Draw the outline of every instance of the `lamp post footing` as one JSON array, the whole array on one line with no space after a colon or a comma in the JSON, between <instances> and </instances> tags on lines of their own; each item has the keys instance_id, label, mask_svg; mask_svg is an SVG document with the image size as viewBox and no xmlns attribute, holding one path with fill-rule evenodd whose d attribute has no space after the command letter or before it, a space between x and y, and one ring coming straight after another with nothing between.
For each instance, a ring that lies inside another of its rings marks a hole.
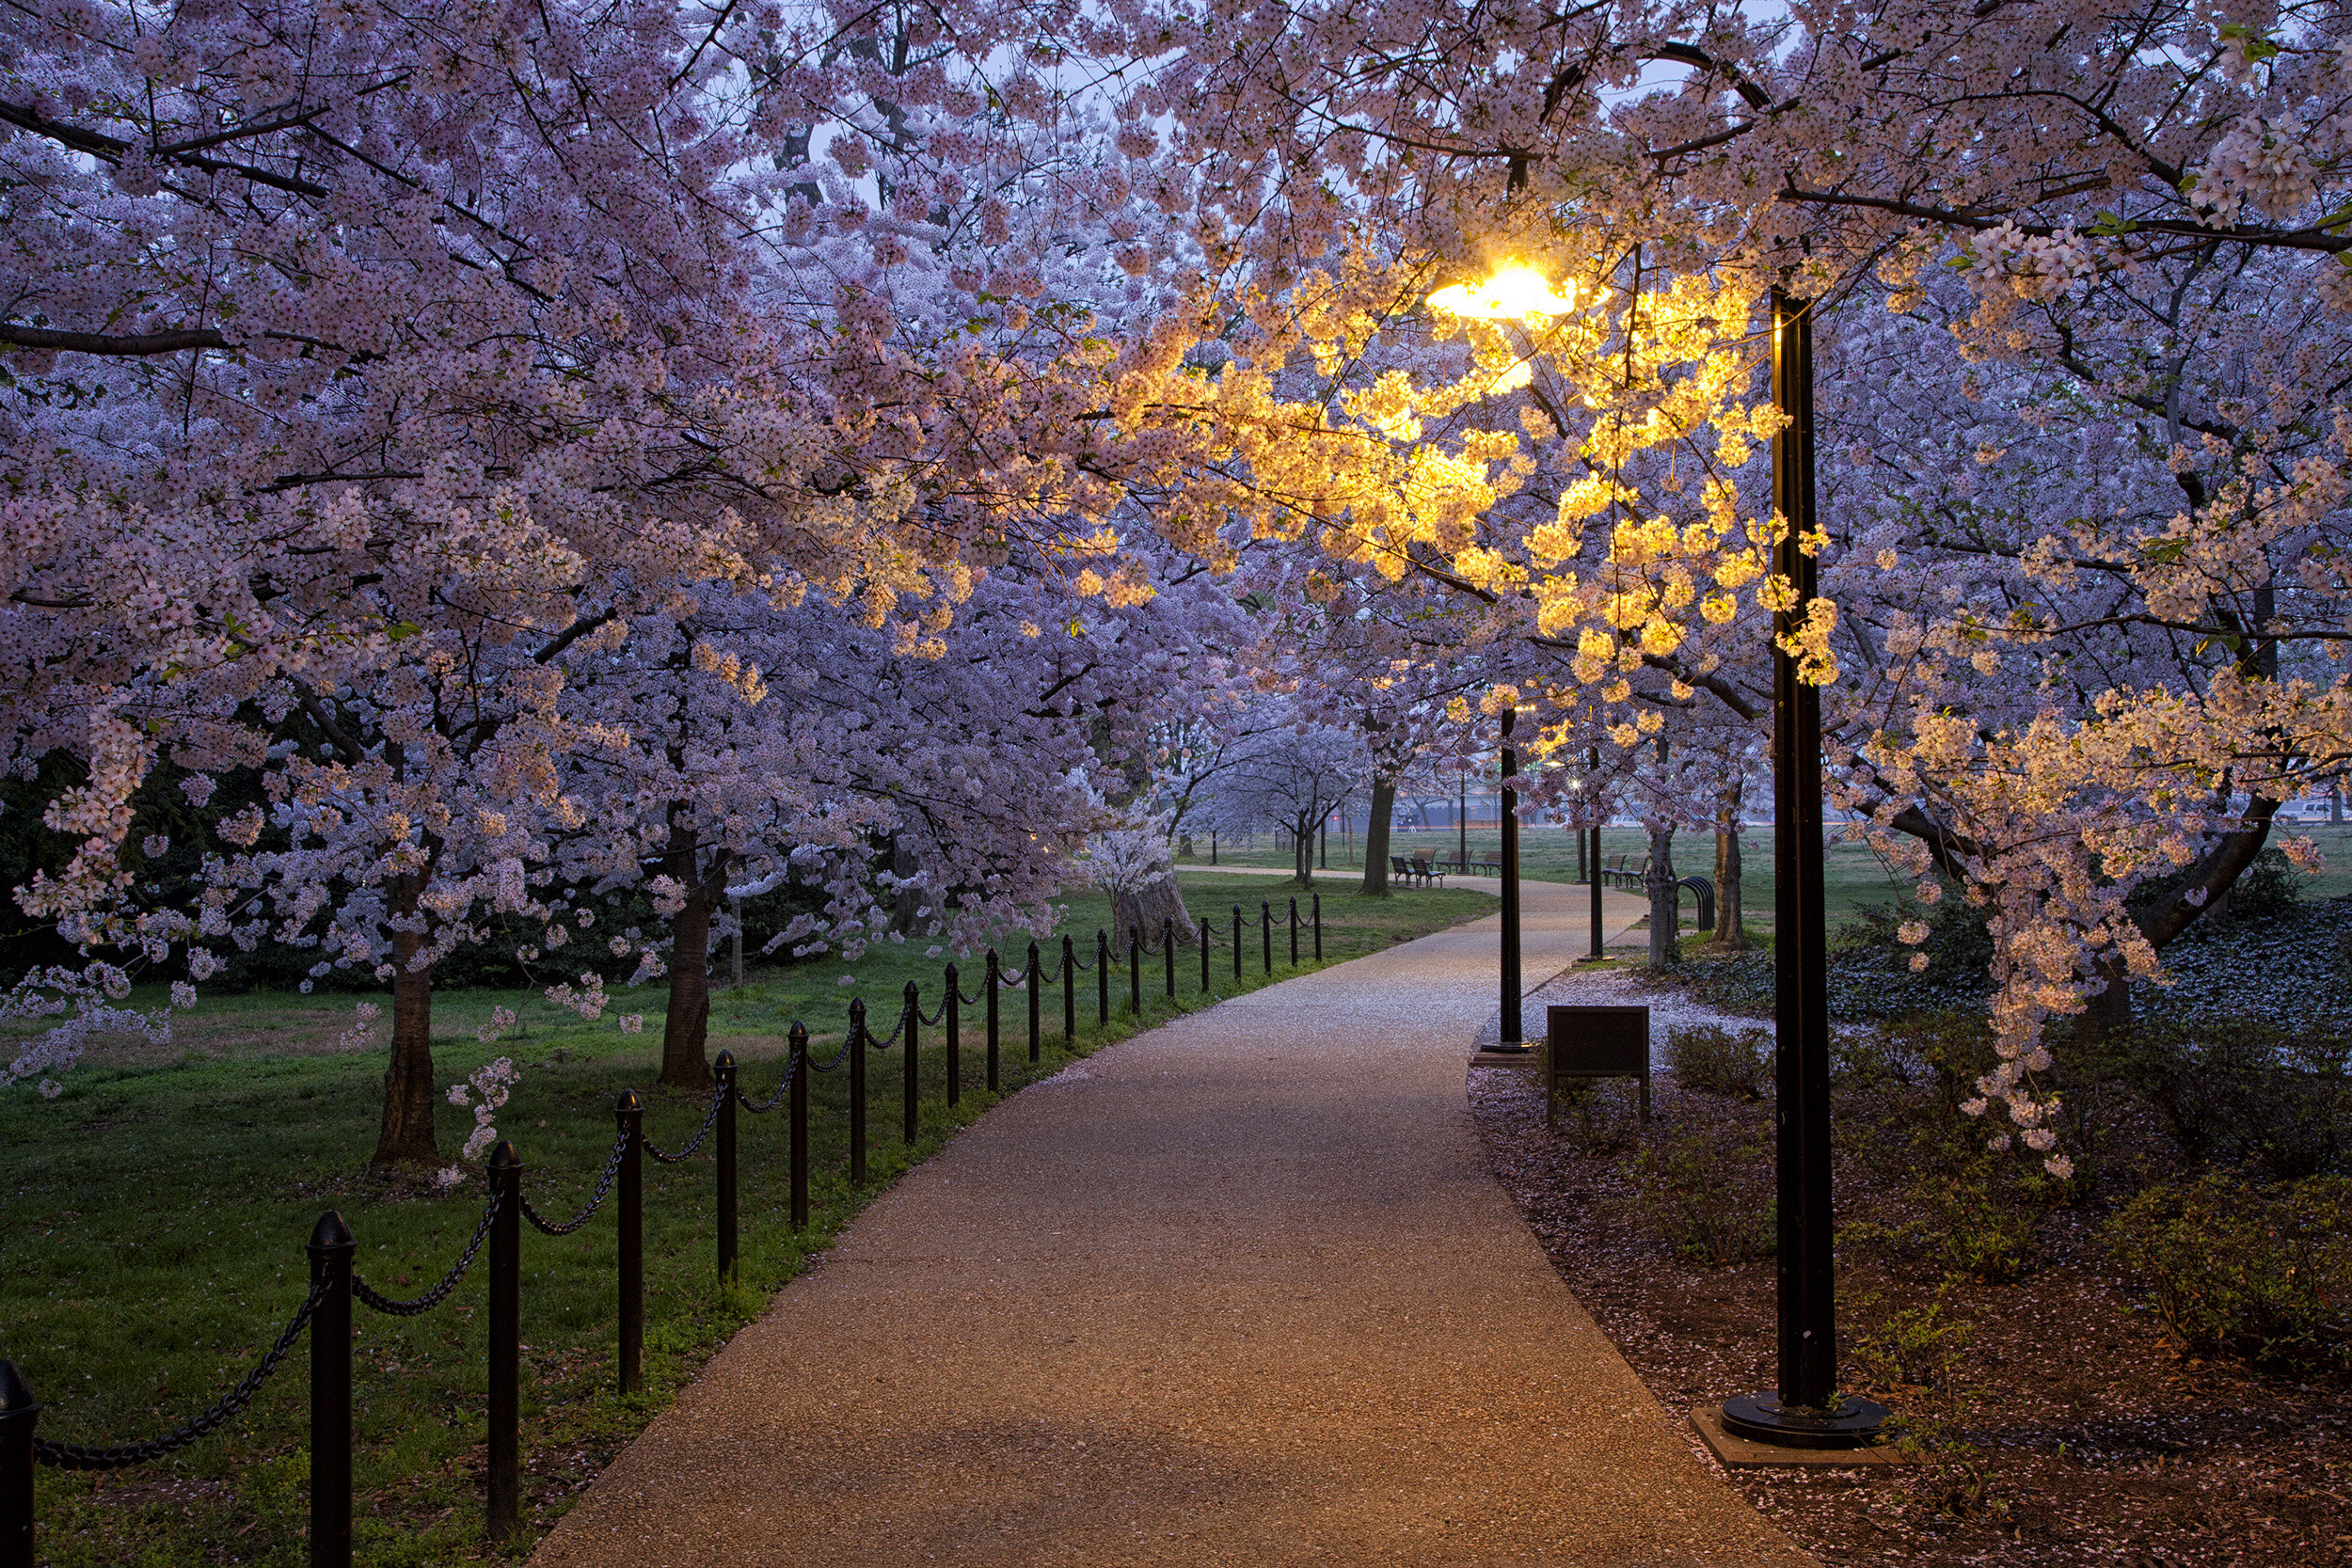
<instances>
[{"instance_id":1,"label":"lamp post footing","mask_svg":"<svg viewBox=\"0 0 2352 1568\"><path fill-rule=\"evenodd\" d=\"M1723 1402L1721 1422L1727 1433L1753 1442L1793 1448L1831 1449L1867 1448L1890 1436L1891 1409L1879 1402L1850 1396L1831 1409L1783 1404L1776 1391L1740 1396Z\"/></svg>"},{"instance_id":2,"label":"lamp post footing","mask_svg":"<svg viewBox=\"0 0 2352 1568\"><path fill-rule=\"evenodd\" d=\"M1480 1048L1480 1054L1496 1055L1510 1055L1514 1056L1532 1054L1534 1049L1523 1043L1499 1043L1486 1046Z\"/></svg>"}]
</instances>

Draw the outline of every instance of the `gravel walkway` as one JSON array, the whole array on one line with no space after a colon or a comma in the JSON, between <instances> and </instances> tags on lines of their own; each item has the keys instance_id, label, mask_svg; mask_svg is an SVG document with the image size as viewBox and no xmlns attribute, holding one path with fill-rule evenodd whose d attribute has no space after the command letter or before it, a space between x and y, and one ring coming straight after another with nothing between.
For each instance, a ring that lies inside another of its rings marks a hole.
<instances>
[{"instance_id":1,"label":"gravel walkway","mask_svg":"<svg viewBox=\"0 0 2352 1568\"><path fill-rule=\"evenodd\" d=\"M1708 1472L1558 1278L1490 1173L1463 1094L1467 1050L1495 1009L1492 917L1238 999L1111 1047L1003 1104L863 1212L821 1262L793 1282L600 1480L533 1556L542 1568L913 1564L1583 1564L1798 1568L1810 1560ZM1583 890L1527 884L1526 974L1541 980L1584 949ZM1613 918L1638 918L1638 899L1616 895Z\"/></svg>"}]
</instances>

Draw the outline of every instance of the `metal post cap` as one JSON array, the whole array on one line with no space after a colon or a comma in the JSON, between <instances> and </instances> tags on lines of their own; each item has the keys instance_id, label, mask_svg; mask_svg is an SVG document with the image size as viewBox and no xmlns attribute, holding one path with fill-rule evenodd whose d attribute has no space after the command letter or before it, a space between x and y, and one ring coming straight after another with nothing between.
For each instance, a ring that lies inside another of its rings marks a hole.
<instances>
[{"instance_id":1,"label":"metal post cap","mask_svg":"<svg viewBox=\"0 0 2352 1568\"><path fill-rule=\"evenodd\" d=\"M796 1044L804 1045L808 1037L809 1031L803 1021L795 1019L787 1032L787 1038Z\"/></svg>"},{"instance_id":2,"label":"metal post cap","mask_svg":"<svg viewBox=\"0 0 2352 1568\"><path fill-rule=\"evenodd\" d=\"M615 1102L615 1115L632 1115L642 1113L644 1107L641 1100L634 1088L625 1088L618 1096Z\"/></svg>"},{"instance_id":3,"label":"metal post cap","mask_svg":"<svg viewBox=\"0 0 2352 1568\"><path fill-rule=\"evenodd\" d=\"M720 1072L732 1071L737 1065L731 1050L723 1048L715 1058L714 1070Z\"/></svg>"},{"instance_id":4,"label":"metal post cap","mask_svg":"<svg viewBox=\"0 0 2352 1568\"><path fill-rule=\"evenodd\" d=\"M512 1140L501 1139L495 1145L490 1153L487 1164L493 1170L519 1166L521 1163Z\"/></svg>"},{"instance_id":5,"label":"metal post cap","mask_svg":"<svg viewBox=\"0 0 2352 1568\"><path fill-rule=\"evenodd\" d=\"M314 1255L325 1252L349 1249L356 1246L356 1237L338 1211L328 1210L321 1215L307 1244L307 1250Z\"/></svg>"},{"instance_id":6,"label":"metal post cap","mask_svg":"<svg viewBox=\"0 0 2352 1568\"><path fill-rule=\"evenodd\" d=\"M24 1418L36 1414L43 1408L13 1360L0 1357L0 1418Z\"/></svg>"}]
</instances>

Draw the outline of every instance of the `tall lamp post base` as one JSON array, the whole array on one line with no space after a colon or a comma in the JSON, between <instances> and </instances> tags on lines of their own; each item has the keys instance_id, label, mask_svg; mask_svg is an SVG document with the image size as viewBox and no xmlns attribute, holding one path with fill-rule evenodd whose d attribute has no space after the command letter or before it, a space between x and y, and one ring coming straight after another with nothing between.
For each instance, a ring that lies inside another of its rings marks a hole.
<instances>
[{"instance_id":1,"label":"tall lamp post base","mask_svg":"<svg viewBox=\"0 0 2352 1568\"><path fill-rule=\"evenodd\" d=\"M1726 1399L1722 1405L1722 1423L1726 1432L1754 1442L1805 1449L1839 1449L1870 1447L1890 1435L1891 1409L1879 1402L1849 1396L1831 1410L1782 1404L1777 1392L1766 1392Z\"/></svg>"}]
</instances>

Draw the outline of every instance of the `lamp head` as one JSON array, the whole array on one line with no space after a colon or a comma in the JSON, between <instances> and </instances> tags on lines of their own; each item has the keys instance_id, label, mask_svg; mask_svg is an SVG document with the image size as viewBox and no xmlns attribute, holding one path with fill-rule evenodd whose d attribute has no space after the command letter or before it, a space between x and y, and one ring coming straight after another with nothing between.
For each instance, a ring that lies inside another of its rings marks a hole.
<instances>
[{"instance_id":1,"label":"lamp head","mask_svg":"<svg viewBox=\"0 0 2352 1568\"><path fill-rule=\"evenodd\" d=\"M1557 293L1539 271L1513 262L1499 269L1486 280L1474 284L1458 284L1436 291L1426 297L1431 307L1446 314L1475 319L1537 320L1568 313L1577 308L1577 285L1572 279L1565 285L1565 293ZM1605 290L1592 303L1606 297Z\"/></svg>"}]
</instances>

